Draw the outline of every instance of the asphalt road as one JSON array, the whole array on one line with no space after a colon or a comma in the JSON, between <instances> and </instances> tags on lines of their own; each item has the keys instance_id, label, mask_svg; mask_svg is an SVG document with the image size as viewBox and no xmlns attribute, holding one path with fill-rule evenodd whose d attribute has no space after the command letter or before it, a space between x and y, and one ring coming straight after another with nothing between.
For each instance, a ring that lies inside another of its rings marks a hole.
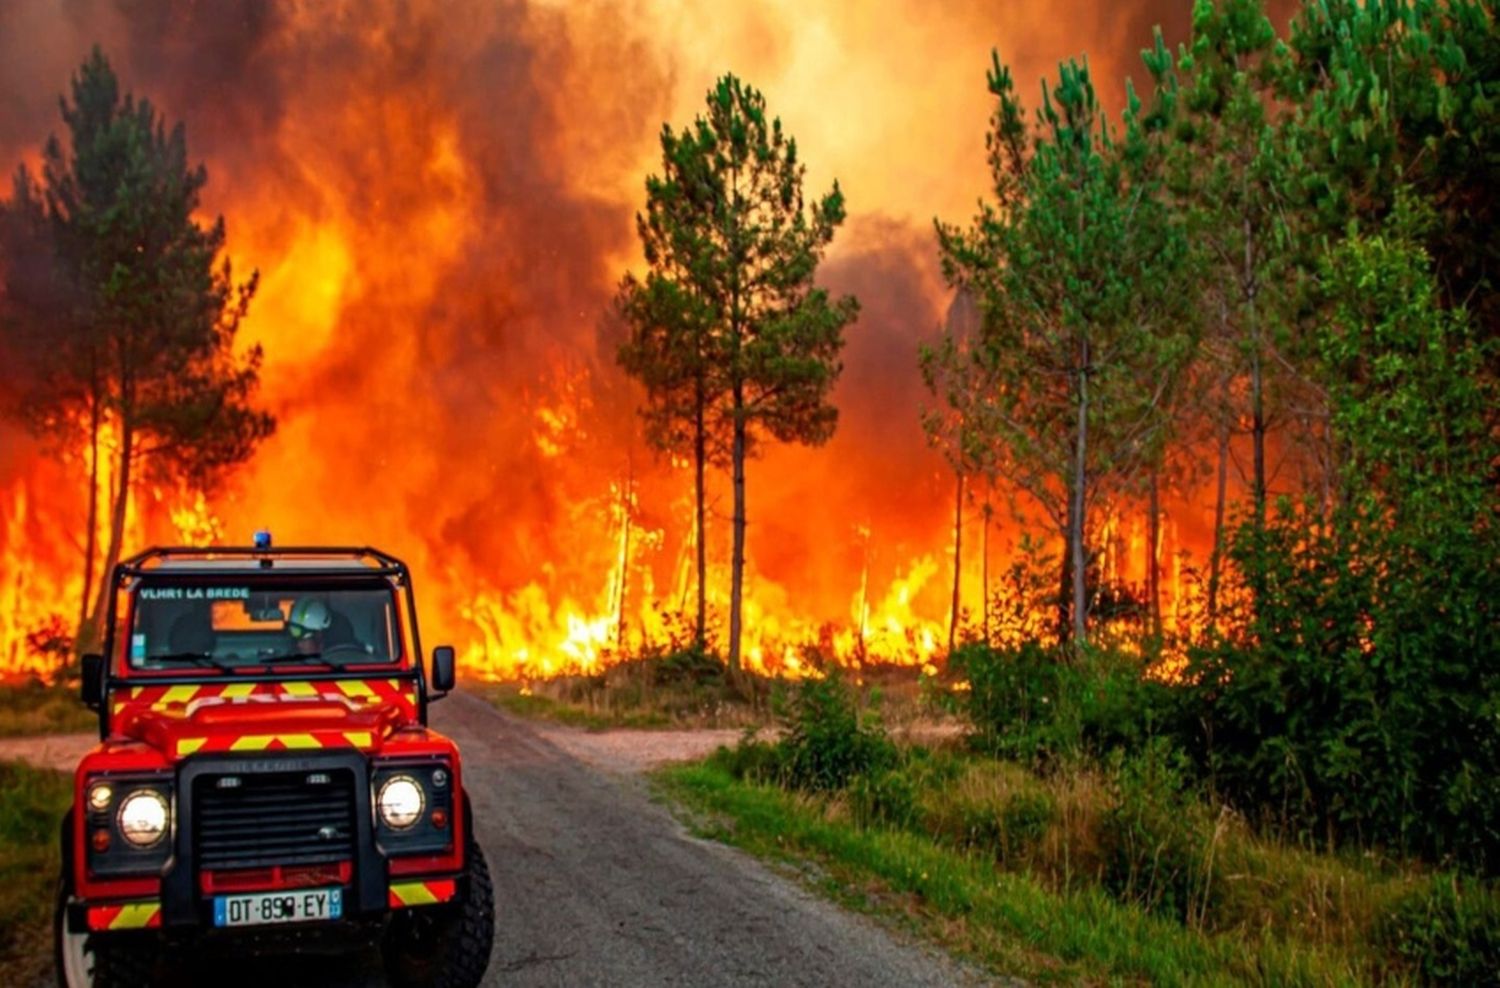
<instances>
[{"instance_id":1,"label":"asphalt road","mask_svg":"<svg viewBox=\"0 0 1500 988\"><path fill-rule=\"evenodd\" d=\"M529 723L498 712L478 698L460 693L433 707L433 723L460 742L480 837L496 887L496 937L485 985L502 986L896 986L907 987L985 983L978 974L861 916L849 914L735 850L690 836L666 809L653 802L642 777L582 761L551 740L559 729ZM385 984L372 954L338 959L287 957L228 966L202 960L185 974L189 983L225 988L379 988Z\"/></svg>"}]
</instances>

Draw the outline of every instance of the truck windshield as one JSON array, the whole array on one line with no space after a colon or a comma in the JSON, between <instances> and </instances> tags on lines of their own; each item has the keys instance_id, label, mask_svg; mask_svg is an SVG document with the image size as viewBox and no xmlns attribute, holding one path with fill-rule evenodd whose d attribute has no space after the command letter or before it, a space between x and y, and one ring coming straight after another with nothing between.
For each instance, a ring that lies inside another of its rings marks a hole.
<instances>
[{"instance_id":1,"label":"truck windshield","mask_svg":"<svg viewBox=\"0 0 1500 988\"><path fill-rule=\"evenodd\" d=\"M127 651L132 669L218 668L224 670L285 664L322 664L338 666L396 662L400 659L401 640L394 591L384 582L246 582L241 583L154 579L137 587Z\"/></svg>"}]
</instances>

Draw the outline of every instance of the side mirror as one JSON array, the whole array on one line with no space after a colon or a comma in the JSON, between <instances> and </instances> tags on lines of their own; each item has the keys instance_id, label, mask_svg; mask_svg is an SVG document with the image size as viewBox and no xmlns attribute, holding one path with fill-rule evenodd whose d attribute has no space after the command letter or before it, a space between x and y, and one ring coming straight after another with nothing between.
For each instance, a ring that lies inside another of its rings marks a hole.
<instances>
[{"instance_id":1,"label":"side mirror","mask_svg":"<svg viewBox=\"0 0 1500 988\"><path fill-rule=\"evenodd\" d=\"M450 646L435 646L432 652L431 669L432 688L439 695L452 691L456 685L456 660L454 648Z\"/></svg>"},{"instance_id":2,"label":"side mirror","mask_svg":"<svg viewBox=\"0 0 1500 988\"><path fill-rule=\"evenodd\" d=\"M98 710L102 702L103 690L104 656L97 654L85 654L81 661L81 700L90 709Z\"/></svg>"}]
</instances>

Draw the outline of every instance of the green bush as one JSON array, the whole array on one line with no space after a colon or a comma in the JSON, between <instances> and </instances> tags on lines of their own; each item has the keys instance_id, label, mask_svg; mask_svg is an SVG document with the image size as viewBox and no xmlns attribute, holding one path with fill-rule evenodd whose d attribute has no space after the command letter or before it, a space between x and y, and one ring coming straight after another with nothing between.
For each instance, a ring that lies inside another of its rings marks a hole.
<instances>
[{"instance_id":1,"label":"green bush","mask_svg":"<svg viewBox=\"0 0 1500 988\"><path fill-rule=\"evenodd\" d=\"M1115 773L1116 798L1100 823L1104 858L1103 886L1120 901L1136 903L1149 911L1193 923L1207 914L1214 883L1211 879L1213 823L1206 806L1189 787L1186 758L1159 739L1147 745L1139 754L1119 758Z\"/></svg>"},{"instance_id":2,"label":"green bush","mask_svg":"<svg viewBox=\"0 0 1500 988\"><path fill-rule=\"evenodd\" d=\"M1481 883L1452 876L1436 876L1424 887L1406 897L1397 906L1381 931L1384 944L1401 958L1424 984L1482 988L1500 986L1500 891Z\"/></svg>"},{"instance_id":3,"label":"green bush","mask_svg":"<svg viewBox=\"0 0 1500 988\"><path fill-rule=\"evenodd\" d=\"M895 764L895 747L878 724L865 722L858 709L854 692L835 668L824 679L810 679L800 684L794 696L788 733L781 743L784 783L792 787L812 791L842 790L856 775L877 772Z\"/></svg>"},{"instance_id":4,"label":"green bush","mask_svg":"<svg viewBox=\"0 0 1500 988\"><path fill-rule=\"evenodd\" d=\"M910 829L918 819L918 787L909 774L898 767L882 771L854 776L848 787L848 799L851 812L856 823L861 826L884 825L902 829Z\"/></svg>"},{"instance_id":5,"label":"green bush","mask_svg":"<svg viewBox=\"0 0 1500 988\"><path fill-rule=\"evenodd\" d=\"M1328 438L1339 462L1331 498L1280 504L1263 525L1245 523L1231 539L1231 555L1253 603L1249 624L1236 639L1212 644L1192 655L1188 680L1195 707L1181 723L1202 726L1183 746L1202 753L1216 784L1251 816L1277 814L1288 828L1307 837L1374 844L1492 875L1500 874L1500 627L1500 528L1497 524L1496 378L1483 372L1497 351L1460 308L1443 308L1421 231L1432 215L1409 195L1400 191L1386 225L1348 237L1329 256L1320 274L1328 326L1313 339L1329 405Z\"/></svg>"},{"instance_id":6,"label":"green bush","mask_svg":"<svg viewBox=\"0 0 1500 988\"><path fill-rule=\"evenodd\" d=\"M1135 750L1156 732L1171 704L1170 687L1144 678L1142 660L1106 650L1086 649L1076 656L1066 655L1063 649L1030 641L1010 649L997 650L976 642L956 649L949 666L969 680L966 714L981 750L1031 764L1045 764L1064 756L1082 754L1101 756L1115 750Z\"/></svg>"},{"instance_id":7,"label":"green bush","mask_svg":"<svg viewBox=\"0 0 1500 988\"><path fill-rule=\"evenodd\" d=\"M727 668L722 659L710 650L692 643L668 653L653 662L654 681L658 685L690 684L699 686L719 688L723 685Z\"/></svg>"},{"instance_id":8,"label":"green bush","mask_svg":"<svg viewBox=\"0 0 1500 988\"><path fill-rule=\"evenodd\" d=\"M974 732L976 744L988 753L1034 762L1070 745L1072 732L1065 712L1060 711L1068 671L1054 650L1032 640L1013 648L1000 650L978 642L966 644L952 652L949 663L950 670L968 681L965 712Z\"/></svg>"}]
</instances>

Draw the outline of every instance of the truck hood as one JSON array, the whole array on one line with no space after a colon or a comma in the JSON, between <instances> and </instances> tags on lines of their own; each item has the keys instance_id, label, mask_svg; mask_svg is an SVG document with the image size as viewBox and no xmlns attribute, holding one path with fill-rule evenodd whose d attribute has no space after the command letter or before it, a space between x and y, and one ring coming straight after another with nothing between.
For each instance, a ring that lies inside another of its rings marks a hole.
<instances>
[{"instance_id":1,"label":"truck hood","mask_svg":"<svg viewBox=\"0 0 1500 988\"><path fill-rule=\"evenodd\" d=\"M394 731L417 721L415 686L408 680L341 679L337 680L256 683L234 682L165 686L120 686L110 697L111 734L145 743L173 759L200 753L221 752L244 753L350 747L377 752Z\"/></svg>"}]
</instances>

